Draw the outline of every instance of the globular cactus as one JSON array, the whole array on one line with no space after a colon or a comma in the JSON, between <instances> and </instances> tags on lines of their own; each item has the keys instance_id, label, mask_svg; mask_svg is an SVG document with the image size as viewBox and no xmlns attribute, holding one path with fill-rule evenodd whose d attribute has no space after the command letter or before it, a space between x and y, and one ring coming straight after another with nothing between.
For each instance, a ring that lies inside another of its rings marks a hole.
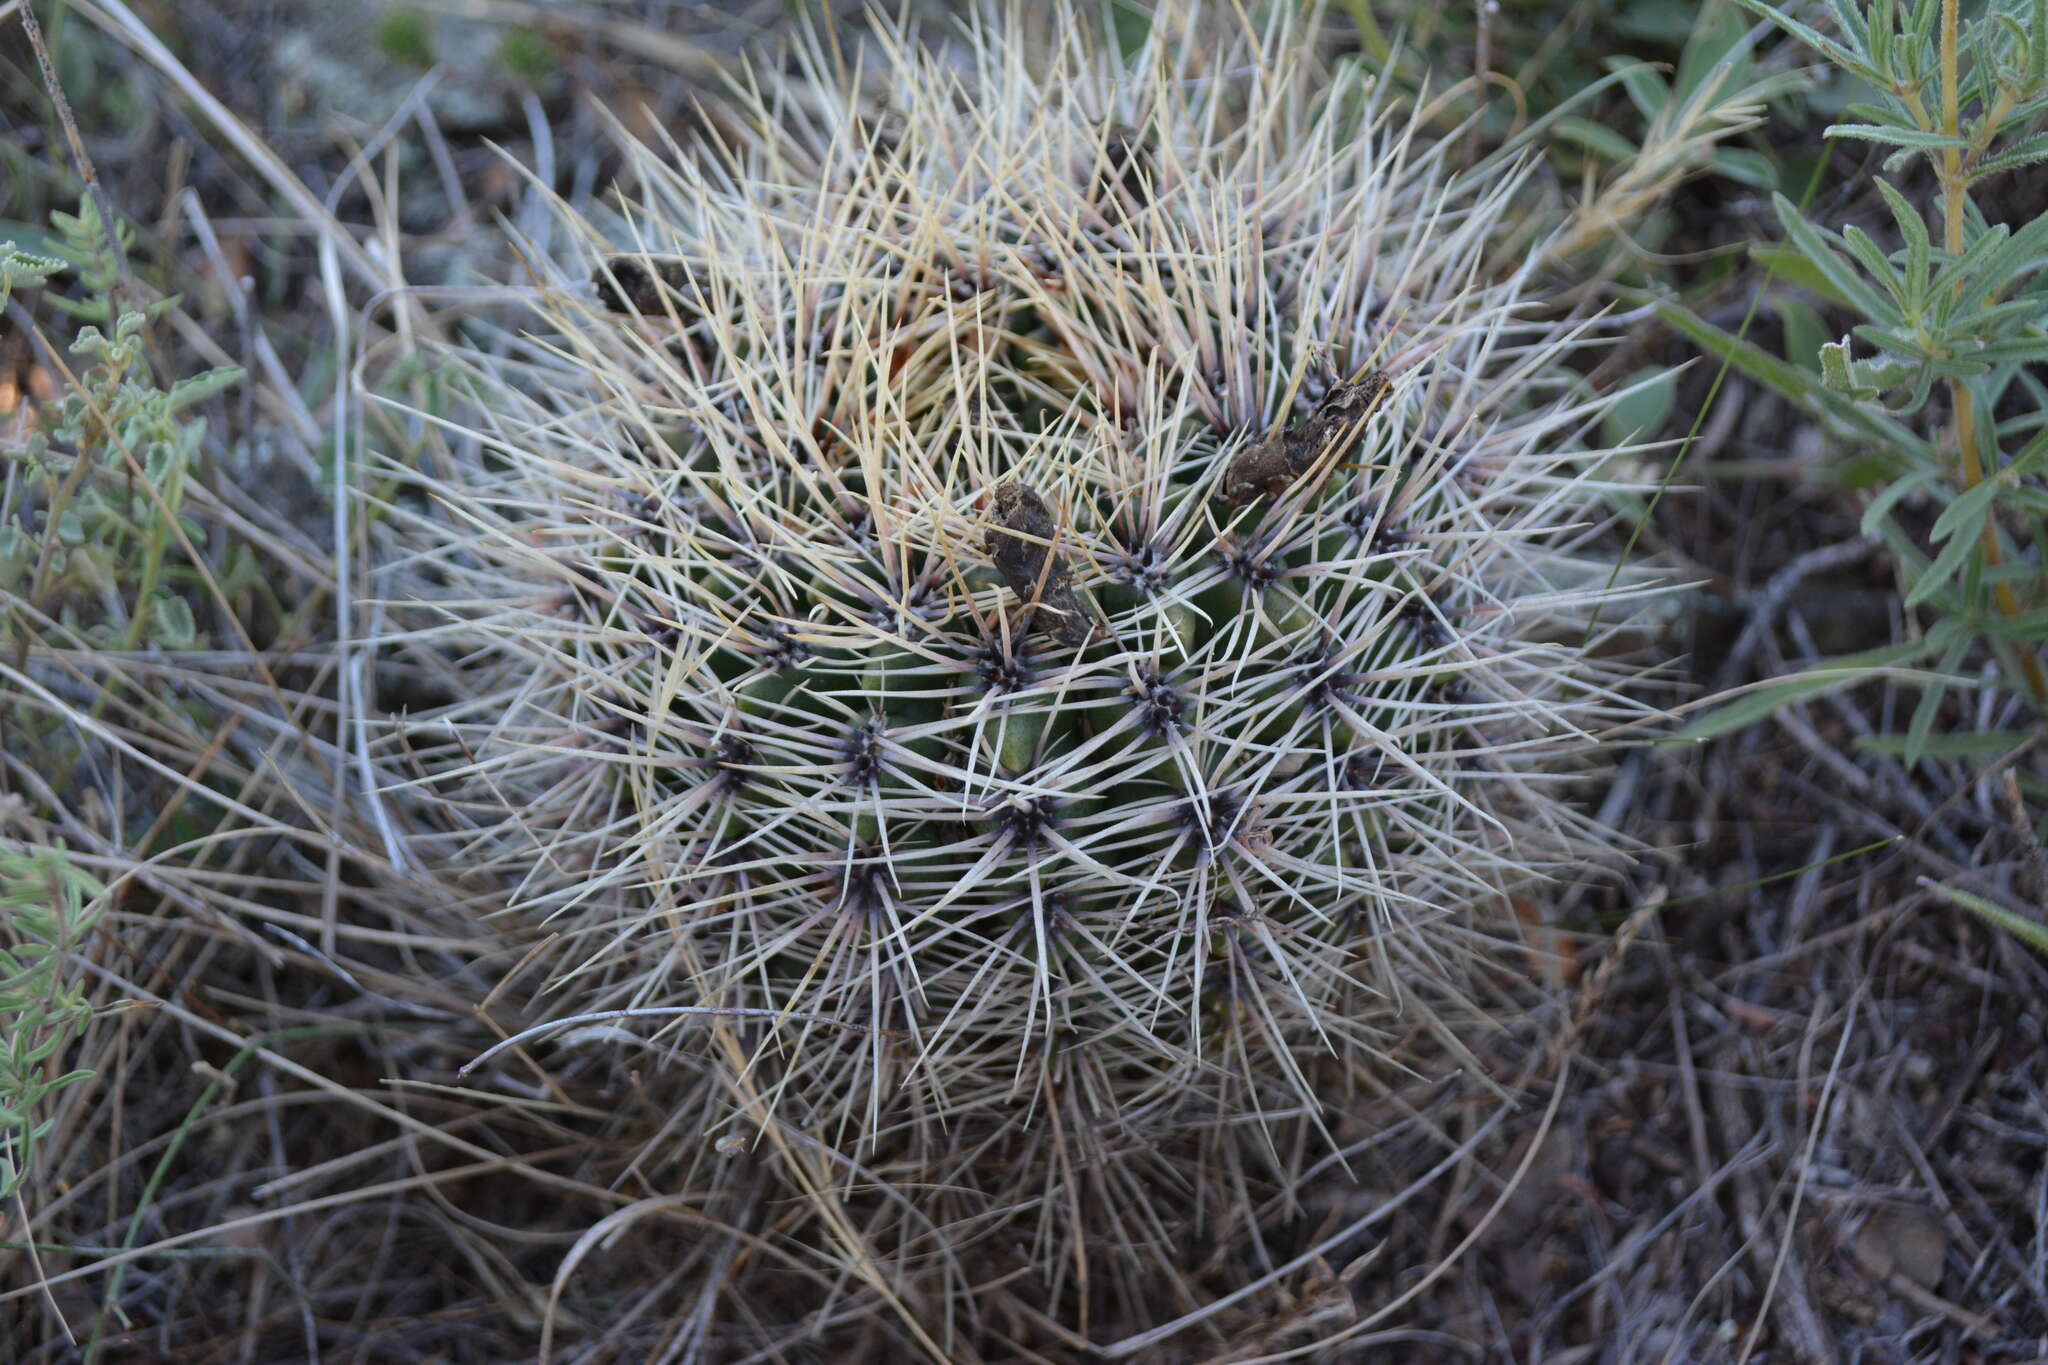
<instances>
[{"instance_id":1,"label":"globular cactus","mask_svg":"<svg viewBox=\"0 0 2048 1365\"><path fill-rule=\"evenodd\" d=\"M1529 244L1510 242L1516 176L1451 178L1413 127L1384 121L1355 66L1324 69L1286 20L1261 39L1188 40L1196 20L1162 21L1127 63L1063 9L1051 39L977 27L945 63L897 34L881 38L877 97L811 46L793 76L739 90L700 149L622 142L630 178L613 211L560 218L565 250L535 255L546 334L465 341L439 356L456 402L439 463L387 471L379 517L386 685L413 700L372 745L417 861L448 869L538 934L554 1013L710 1006L728 1050L711 1050L697 1015L644 1026L730 1083L729 1131L795 1133L930 1195L918 1218L959 1226L1020 1208L1045 1224L1111 1216L1155 1258L1191 1256L1175 1229L1245 1192L1203 1190L1193 1170L1252 1165L1274 1186L1304 1147L1279 1127L1317 1121L1319 1059L1372 1068L1424 1032L1456 1051L1484 1011L1472 982L1516 934L1507 896L1600 843L1558 789L1594 731L1642 713L1627 691L1637 666L1603 648L1640 586L1600 560L1608 484L1630 470L1584 440L1605 408L1562 363L1588 332L1528 310ZM1041 1230L1043 1276L1066 1276L1079 1233ZM1199 1132L1203 1166L1172 1168L1173 1132ZM1128 1180L1108 1168L1116 1153L1155 1167Z\"/></svg>"}]
</instances>

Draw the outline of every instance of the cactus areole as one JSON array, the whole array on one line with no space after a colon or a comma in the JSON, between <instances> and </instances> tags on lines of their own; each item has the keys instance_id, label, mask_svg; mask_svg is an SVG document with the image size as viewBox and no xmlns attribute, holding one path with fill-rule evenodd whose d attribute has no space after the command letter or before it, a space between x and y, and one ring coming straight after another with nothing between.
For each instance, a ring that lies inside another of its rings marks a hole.
<instances>
[{"instance_id":1,"label":"cactus areole","mask_svg":"<svg viewBox=\"0 0 2048 1365\"><path fill-rule=\"evenodd\" d=\"M1599 558L1614 456L1581 441L1605 408L1562 364L1586 330L1528 309L1529 243L1512 241L1514 175L1451 176L1412 126L1382 116L1357 66L1325 69L1284 29L1258 46L1190 42L1166 22L1127 60L1076 23L1049 40L978 28L938 56L887 34L870 54L887 79L859 90L810 47L776 84L741 87L701 148L627 142L618 193L530 244L543 318L442 350L441 459L390 471L376 526L385 684L417 695L373 726L369 755L416 860L448 871L543 945L529 961L563 1015L685 1004L748 1012L641 1029L680 1058L721 1030L751 1109L851 1147L886 1142L902 1118L1018 1126L1069 1098L1118 1126L1314 1106L1317 1058L1363 1064L1474 1008L1471 981L1513 936L1509 893L1581 858L1595 835L1564 789L1593 732L1641 714L1612 638L1640 587Z\"/></svg>"}]
</instances>

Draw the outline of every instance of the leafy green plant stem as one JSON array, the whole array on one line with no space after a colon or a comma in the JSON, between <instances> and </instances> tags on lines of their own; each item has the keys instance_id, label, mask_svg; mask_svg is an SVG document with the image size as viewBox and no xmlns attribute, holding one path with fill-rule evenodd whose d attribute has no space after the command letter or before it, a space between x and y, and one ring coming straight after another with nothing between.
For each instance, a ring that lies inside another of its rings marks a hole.
<instances>
[{"instance_id":1,"label":"leafy green plant stem","mask_svg":"<svg viewBox=\"0 0 2048 1365\"><path fill-rule=\"evenodd\" d=\"M49 1125L36 1119L36 1108L46 1097L95 1074L88 1068L62 1072L61 1059L95 1013L89 999L67 972L74 955L93 930L107 905L106 888L70 861L62 841L38 849L0 844L0 1200L13 1195L29 1177L35 1144Z\"/></svg>"},{"instance_id":2,"label":"leafy green plant stem","mask_svg":"<svg viewBox=\"0 0 2048 1365\"><path fill-rule=\"evenodd\" d=\"M1938 163L1943 210L1944 248L1955 257L1964 251L1964 212L1967 168L1961 139L1959 81L1959 0L1942 0L1940 65L1942 76L1942 112L1940 132L1953 143L1942 148ZM1983 484L1985 471L1976 438L1974 401L1965 378L1955 375L1950 381L1961 481L1966 494ZM1996 574L2006 563L1996 515L1986 515L1980 530L1980 544L1998 611L2008 619L2020 616L2025 609L2011 581ZM2023 646L2015 651L2035 710L2048 710L2048 679L2036 650ZM1982 143L1986 146L2000 124L2006 101L2002 98L1983 123ZM1958 278L1953 291L1959 299L1964 283ZM1982 151L1973 148L1971 162Z\"/></svg>"},{"instance_id":3,"label":"leafy green plant stem","mask_svg":"<svg viewBox=\"0 0 2048 1365\"><path fill-rule=\"evenodd\" d=\"M99 211L99 223L105 235L105 244L118 263L116 278L109 287L110 299L131 283L125 253L121 251L115 217L106 198L59 79L51 48L57 44L46 44L44 33L36 18L33 4L21 5L21 25L33 51L56 117L87 195L91 197ZM52 33L60 36L69 8L68 0L59 0L52 8Z\"/></svg>"},{"instance_id":4,"label":"leafy green plant stem","mask_svg":"<svg viewBox=\"0 0 2048 1365\"><path fill-rule=\"evenodd\" d=\"M121 648L131 653L141 647L149 624L169 538L170 519L167 515L149 520L147 526L144 563L139 583L136 603ZM112 680L96 701L93 715L97 719L113 694L114 686ZM132 465L138 464L132 452L123 451Z\"/></svg>"},{"instance_id":5,"label":"leafy green plant stem","mask_svg":"<svg viewBox=\"0 0 2048 1365\"><path fill-rule=\"evenodd\" d=\"M1861 530L1882 540L1900 567L1907 608L1928 608L1925 637L1937 657L1907 730L1909 762L1930 752L1944 694L1969 674L1973 651L1994 651L2003 681L2036 715L2048 714L2048 676L2041 657L2048 633L2037 554L2047 502L2048 438L2036 416L2043 392L2037 368L2048 355L2048 219L1995 222L1971 198L1977 182L2048 160L2048 0L1990 0L1964 14L1959 0L1831 4L1835 33L1824 33L1770 0L1739 0L1860 83L1875 99L1850 103L1825 134L1893 148L1873 180L1890 222L1826 228L1781 195L1774 200L1789 243L1770 257L1793 265L1792 283L1849 314L1853 325L1836 343L1804 343L1780 361L1689 316L1675 325L1814 415L1851 448L1836 474L1852 486L1872 487ZM1926 159L1938 202L1917 203L1892 175L1919 156ZM1921 417L1938 385L1951 398L1946 414ZM1906 506L1938 508L1931 528L1900 512Z\"/></svg>"}]
</instances>

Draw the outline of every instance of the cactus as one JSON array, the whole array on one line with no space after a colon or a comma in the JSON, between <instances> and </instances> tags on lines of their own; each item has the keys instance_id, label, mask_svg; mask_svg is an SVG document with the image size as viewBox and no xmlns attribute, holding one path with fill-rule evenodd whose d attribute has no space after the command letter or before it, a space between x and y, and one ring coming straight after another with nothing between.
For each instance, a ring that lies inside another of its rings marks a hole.
<instances>
[{"instance_id":1,"label":"cactus","mask_svg":"<svg viewBox=\"0 0 2048 1365\"><path fill-rule=\"evenodd\" d=\"M1396 1066L1419 1033L1461 1050L1484 1015L1475 984L1515 938L1508 894L1602 846L1561 788L1595 731L1643 713L1627 692L1642 670L1609 646L1644 584L1597 558L1619 460L1582 442L1606 408L1562 364L1593 333L1529 310L1527 245L1510 249L1516 176L1451 178L1413 128L1381 118L1356 67L1324 70L1286 18L1258 41L1193 42L1165 20L1127 63L1063 9L1054 40L974 27L954 69L885 31L883 107L805 47L807 78L739 89L703 150L622 142L630 178L613 211L560 217L561 250L533 249L544 335L472 334L439 354L450 410L408 413L441 433L437 459L385 468L377 504L386 699L370 750L414 855L541 934L539 1009L562 1017L683 1006L723 1009L724 1054L703 1042L704 1015L663 1017L661 1045L722 1075L740 1133L787 1132L842 1155L826 1182L888 1177L915 1191L900 1247L943 1225L1019 1219L1056 1303L1102 1237L1174 1265L1200 1255L1178 1232L1324 1151L1318 1068Z\"/></svg>"}]
</instances>

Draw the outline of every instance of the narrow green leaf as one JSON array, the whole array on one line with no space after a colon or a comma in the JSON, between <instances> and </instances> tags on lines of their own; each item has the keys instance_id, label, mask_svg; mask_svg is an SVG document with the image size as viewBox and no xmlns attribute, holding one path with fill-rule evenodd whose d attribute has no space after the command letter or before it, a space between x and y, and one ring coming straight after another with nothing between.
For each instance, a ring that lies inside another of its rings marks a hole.
<instances>
[{"instance_id":1,"label":"narrow green leaf","mask_svg":"<svg viewBox=\"0 0 2048 1365\"><path fill-rule=\"evenodd\" d=\"M1910 21L1905 30L1917 46L1925 47L1930 41L1942 0L1917 0Z\"/></svg>"},{"instance_id":2,"label":"narrow green leaf","mask_svg":"<svg viewBox=\"0 0 2048 1365\"><path fill-rule=\"evenodd\" d=\"M2038 646L2048 642L2048 607L2009 616L1994 612L1980 623L1980 632L1985 638L1999 643Z\"/></svg>"},{"instance_id":3,"label":"narrow green leaf","mask_svg":"<svg viewBox=\"0 0 2048 1365\"><path fill-rule=\"evenodd\" d=\"M2048 425L2044 425L2006 464L2003 474L2006 481L2014 481L2034 476L2048 461Z\"/></svg>"},{"instance_id":4,"label":"narrow green leaf","mask_svg":"<svg viewBox=\"0 0 2048 1365\"><path fill-rule=\"evenodd\" d=\"M2010 325L2025 326L2036 323L2048 325L2048 299L2033 297L2022 297L1975 312L1968 320L1972 330L1982 334L1996 334Z\"/></svg>"},{"instance_id":5,"label":"narrow green leaf","mask_svg":"<svg viewBox=\"0 0 2048 1365\"><path fill-rule=\"evenodd\" d=\"M1973 893L1944 885L1934 885L1929 888L1954 905L1967 910L2024 942L2038 952L2048 955L2048 926L2017 914Z\"/></svg>"},{"instance_id":6,"label":"narrow green leaf","mask_svg":"<svg viewBox=\"0 0 2048 1365\"><path fill-rule=\"evenodd\" d=\"M2011 286L2012 281L2033 264L2036 257L2048 252L2048 214L2034 219L1995 244L1984 254L1972 275L1966 307L1980 305Z\"/></svg>"},{"instance_id":7,"label":"narrow green leaf","mask_svg":"<svg viewBox=\"0 0 2048 1365\"><path fill-rule=\"evenodd\" d=\"M1922 745L1923 757L1938 759L1991 760L2007 755L2032 737L2010 730L1931 736ZM1907 736L1891 734L1871 734L1855 736L1854 745L1857 751L1901 759L1908 752L1909 742Z\"/></svg>"},{"instance_id":8,"label":"narrow green leaf","mask_svg":"<svg viewBox=\"0 0 2048 1365\"><path fill-rule=\"evenodd\" d=\"M1971 172L1971 181L2048 160L2048 133L2042 133L2013 144L1997 154L1978 163Z\"/></svg>"},{"instance_id":9,"label":"narrow green leaf","mask_svg":"<svg viewBox=\"0 0 2048 1365\"><path fill-rule=\"evenodd\" d=\"M1603 430L1610 445L1620 446L1632 440L1654 437L1663 427L1675 403L1678 371L1672 367L1652 366L1637 370L1630 378L1626 392L1615 401L1603 420Z\"/></svg>"},{"instance_id":10,"label":"narrow green leaf","mask_svg":"<svg viewBox=\"0 0 2048 1365\"><path fill-rule=\"evenodd\" d=\"M1837 26L1848 40L1847 45L1865 56L1870 52L1872 30L1875 26L1871 15L1867 13L1864 6L1853 4L1848 0L1826 0L1834 16Z\"/></svg>"},{"instance_id":11,"label":"narrow green leaf","mask_svg":"<svg viewBox=\"0 0 2048 1365\"><path fill-rule=\"evenodd\" d=\"M225 366L208 370L177 382L168 390L165 412L175 413L190 405L223 392L241 382L246 372L239 366Z\"/></svg>"},{"instance_id":12,"label":"narrow green leaf","mask_svg":"<svg viewBox=\"0 0 2048 1365\"><path fill-rule=\"evenodd\" d=\"M1905 273L1908 297L1916 310L1926 299L1931 276L1932 242L1926 223L1919 211L1909 204L1903 195L1887 181L1880 177L1874 181L1891 209L1907 245L1908 257Z\"/></svg>"},{"instance_id":13,"label":"narrow green leaf","mask_svg":"<svg viewBox=\"0 0 2048 1365\"><path fill-rule=\"evenodd\" d=\"M1731 366L1786 397L1852 427L1903 459L1921 461L1934 459L1934 452L1924 439L1878 411L1828 393L1817 376L1789 364L1758 347L1711 324L1678 304L1657 304L1657 316L1710 353L1729 362Z\"/></svg>"},{"instance_id":14,"label":"narrow green leaf","mask_svg":"<svg viewBox=\"0 0 2048 1365\"><path fill-rule=\"evenodd\" d=\"M1677 305L1665 304L1658 307L1659 315L1702 347L1785 397L1801 403L1810 403L1821 390L1818 381L1814 376L1771 355L1760 347L1725 332Z\"/></svg>"},{"instance_id":15,"label":"narrow green leaf","mask_svg":"<svg viewBox=\"0 0 2048 1365\"><path fill-rule=\"evenodd\" d=\"M1895 34L1893 5L1887 0L1872 17L1865 34L1864 46L1869 55L1870 64L1884 77L1889 78L1894 74L1893 58L1893 43Z\"/></svg>"},{"instance_id":16,"label":"narrow green leaf","mask_svg":"<svg viewBox=\"0 0 2048 1365\"><path fill-rule=\"evenodd\" d=\"M2020 486L2009 488L2000 498L2001 511L2018 511L2032 516L2048 515L2048 491ZM2038 571L2027 567L2020 576L2031 581ZM2039 537L2019 537L2020 543L2043 543Z\"/></svg>"},{"instance_id":17,"label":"narrow green leaf","mask_svg":"<svg viewBox=\"0 0 2048 1365\"><path fill-rule=\"evenodd\" d=\"M1824 373L1824 363L1820 353L1828 338L1823 321L1815 310L1800 299L1785 295L1772 297L1772 305L1779 318L1784 334L1784 348L1787 358L1807 370Z\"/></svg>"},{"instance_id":18,"label":"narrow green leaf","mask_svg":"<svg viewBox=\"0 0 2048 1365\"><path fill-rule=\"evenodd\" d=\"M1860 533L1867 537L1875 534L1879 526L1888 516L1893 507L1910 495L1931 485L1939 478L1939 470L1924 468L1894 480L1877 495L1866 509L1860 521Z\"/></svg>"},{"instance_id":19,"label":"narrow green leaf","mask_svg":"<svg viewBox=\"0 0 2048 1365\"><path fill-rule=\"evenodd\" d=\"M1669 102L1671 92L1668 84L1651 63L1621 56L1609 56L1602 63L1618 76L1631 101L1646 120L1654 120Z\"/></svg>"},{"instance_id":20,"label":"narrow green leaf","mask_svg":"<svg viewBox=\"0 0 2048 1365\"><path fill-rule=\"evenodd\" d=\"M1860 64L1858 55L1777 7L1758 0L1737 0L1743 7L1768 18L1786 32L1818 51L1840 67L1852 68Z\"/></svg>"},{"instance_id":21,"label":"narrow green leaf","mask_svg":"<svg viewBox=\"0 0 2048 1365\"><path fill-rule=\"evenodd\" d=\"M1873 321L1897 322L1896 309L1855 272L1820 231L1810 224L1791 202L1781 194L1772 196L1783 224L1794 245L1807 256L1851 306Z\"/></svg>"},{"instance_id":22,"label":"narrow green leaf","mask_svg":"<svg viewBox=\"0 0 2048 1365\"><path fill-rule=\"evenodd\" d=\"M1824 137L1859 139L1913 149L1965 149L1968 144L1966 139L1900 125L1860 124L1834 124L1824 130Z\"/></svg>"},{"instance_id":23,"label":"narrow green leaf","mask_svg":"<svg viewBox=\"0 0 2048 1365\"><path fill-rule=\"evenodd\" d=\"M1862 229L1852 224L1845 229L1842 235L1850 254L1864 269L1900 306L1900 311L1903 316L1908 293L1903 278L1887 256Z\"/></svg>"},{"instance_id":24,"label":"narrow green leaf","mask_svg":"<svg viewBox=\"0 0 2048 1365\"><path fill-rule=\"evenodd\" d=\"M1697 742L1730 734L1765 720L1789 704L1852 686L1911 663L1930 652L1929 643L1922 639L1825 660L1791 675L1764 684L1693 720L1671 737L1671 742Z\"/></svg>"},{"instance_id":25,"label":"narrow green leaf","mask_svg":"<svg viewBox=\"0 0 2048 1365\"><path fill-rule=\"evenodd\" d=\"M1917 363L1925 363L1929 359L1927 348L1916 339L1894 330L1874 325L1857 325L1853 330L1853 335L1882 350Z\"/></svg>"},{"instance_id":26,"label":"narrow green leaf","mask_svg":"<svg viewBox=\"0 0 2048 1365\"><path fill-rule=\"evenodd\" d=\"M1556 121L1556 133L1559 138L1579 145L1617 163L1625 163L1639 155L1639 147L1604 125L1576 116L1570 116Z\"/></svg>"},{"instance_id":27,"label":"narrow green leaf","mask_svg":"<svg viewBox=\"0 0 2048 1365\"><path fill-rule=\"evenodd\" d=\"M1929 566L1912 584L1905 599L1905 606L1917 606L1935 592L1948 584L1978 545L1977 532L1982 523L1983 503L1977 503L1977 519L1966 531L1952 530ZM1943 512L1944 519L1957 509L1952 507ZM1975 493L1991 485L1982 485Z\"/></svg>"},{"instance_id":28,"label":"narrow green leaf","mask_svg":"<svg viewBox=\"0 0 2048 1365\"><path fill-rule=\"evenodd\" d=\"M1922 681L1922 695L1909 722L1904 760L1908 765L1915 764L1926 754L1934 721L1939 713L1940 704L1974 643L1958 629L1951 633L1958 636L1943 655L1937 670ZM1937 625L1961 627L1960 621L1951 616ZM1934 640L1937 634L1931 630L1928 639Z\"/></svg>"},{"instance_id":29,"label":"narrow green leaf","mask_svg":"<svg viewBox=\"0 0 2048 1365\"><path fill-rule=\"evenodd\" d=\"M1723 147L1714 152L1709 163L1714 172L1738 183L1760 190L1775 190L1780 182L1777 163L1767 156L1748 149Z\"/></svg>"},{"instance_id":30,"label":"narrow green leaf","mask_svg":"<svg viewBox=\"0 0 2048 1365\"><path fill-rule=\"evenodd\" d=\"M2009 238L2010 230L2002 223L1973 234L1966 229L1965 247L1961 255L1941 267L1936 274L1936 293L1965 290L1980 275L1985 261Z\"/></svg>"},{"instance_id":31,"label":"narrow green leaf","mask_svg":"<svg viewBox=\"0 0 2048 1365\"><path fill-rule=\"evenodd\" d=\"M1792 247L1775 243L1758 243L1750 245L1749 254L1751 259L1787 282L1817 295L1824 301L1840 307L1850 307L1849 301L1806 256Z\"/></svg>"}]
</instances>

